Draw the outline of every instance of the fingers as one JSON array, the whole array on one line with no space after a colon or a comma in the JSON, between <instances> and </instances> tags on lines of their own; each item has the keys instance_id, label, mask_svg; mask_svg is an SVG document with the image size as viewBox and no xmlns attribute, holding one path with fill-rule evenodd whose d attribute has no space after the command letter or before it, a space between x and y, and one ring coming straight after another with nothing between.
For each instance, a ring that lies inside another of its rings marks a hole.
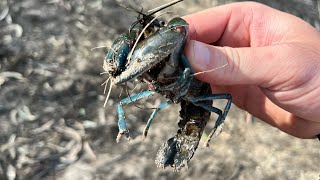
<instances>
[{"instance_id":1,"label":"fingers","mask_svg":"<svg viewBox=\"0 0 320 180\"><path fill-rule=\"evenodd\" d=\"M318 97L314 87L306 84L314 80L319 64L317 52L319 33L307 23L296 17L253 2L243 2L217 7L184 17L189 24L189 41L186 46L185 53L191 65L195 72L204 72L196 77L206 82L220 86L230 86L229 92L236 97L234 102L241 108L246 110L270 124L294 136L302 138L312 138L320 131L320 125L319 121L308 121L304 119L318 119L317 107ZM239 89L234 88L240 85L256 87L252 94L242 90L244 96L239 96ZM303 100L303 103L296 103ZM318 84L314 82L310 84Z\"/></svg>"},{"instance_id":2,"label":"fingers","mask_svg":"<svg viewBox=\"0 0 320 180\"><path fill-rule=\"evenodd\" d=\"M283 52L288 48L285 47L281 48L277 46L250 48L241 48L219 47L209 45L196 41L191 40L187 45L185 49L185 53L192 67L197 72L208 71L196 77L206 82L218 85L252 84L260 85L263 87L271 86L274 82L270 82L280 73L287 73L282 68L289 65L285 61L281 61L281 59L286 59L287 54ZM289 77L292 72L284 76L278 78L278 82L284 80L283 78ZM282 52L281 54L279 51L280 48Z\"/></svg>"},{"instance_id":3,"label":"fingers","mask_svg":"<svg viewBox=\"0 0 320 180\"><path fill-rule=\"evenodd\" d=\"M221 46L238 47L256 47L280 44L287 42L293 42L300 39L311 40L310 36L319 36L319 33L307 23L300 19L294 16L271 8L262 4L251 2L242 2L240 3L234 3L216 7L202 11L183 17L189 23L189 39L196 40L208 44L212 44Z\"/></svg>"},{"instance_id":4,"label":"fingers","mask_svg":"<svg viewBox=\"0 0 320 180\"><path fill-rule=\"evenodd\" d=\"M190 40L186 45L185 52L192 66L196 72L203 71L212 70L198 77L206 82L221 85L244 84L255 84L267 88L290 79L301 67L296 66L300 63L306 64L306 62L297 62L306 59L302 57L306 50L301 48L298 50L300 46L310 46L306 44L313 44L320 35L316 30L300 19L291 15L278 11L264 5L252 2L245 2L230 4L213 8L183 17L189 22L189 37L197 41ZM217 70L213 70L220 67L224 67ZM271 81L276 78L276 82ZM228 47L216 47L218 46L224 46ZM212 46L206 44L216 45Z\"/></svg>"},{"instance_id":5,"label":"fingers","mask_svg":"<svg viewBox=\"0 0 320 180\"><path fill-rule=\"evenodd\" d=\"M260 88L256 86L252 85L237 85L235 86L225 86L221 87L217 86L210 86L213 88L213 92L219 92L217 93L226 92L232 94L233 98L233 102L236 106L249 112L254 116L279 129L284 132L296 137L303 138L314 138L316 134L320 134L320 122L310 121L294 115L288 111L281 108L269 99L266 96Z\"/></svg>"},{"instance_id":6,"label":"fingers","mask_svg":"<svg viewBox=\"0 0 320 180\"><path fill-rule=\"evenodd\" d=\"M264 5L252 2L246 2L242 3L235 3L216 7L183 17L189 24L189 38L195 40L203 42L207 44L211 44L220 41L222 45L226 45L234 47L245 47L250 45L250 28L256 28L251 26L253 18L260 20L254 22L259 24L259 28L260 34L264 33L264 27L271 23L270 20L272 9Z\"/></svg>"},{"instance_id":7,"label":"fingers","mask_svg":"<svg viewBox=\"0 0 320 180\"><path fill-rule=\"evenodd\" d=\"M313 58L300 58L299 54L307 54L305 53L299 53L298 49L292 50L290 45L282 45L251 48L241 48L219 47L209 45L196 41L191 41L186 48L186 55L195 72L208 71L196 77L211 84L218 85L231 85L232 89L228 91L234 96L234 103L240 107L248 111L257 117L287 133L300 138L313 138L320 129L320 123L316 122L308 121L293 115L284 109L290 110L301 117L307 117L311 119L319 117L317 109L318 96L313 96L311 89L318 89L310 84L306 87L302 87L303 81L312 80L312 77L316 77L313 72L313 67L318 70L317 64L309 60ZM255 86L255 89L250 91L246 90L246 94L234 85L248 86L250 84ZM290 91L294 86L299 86L298 90ZM305 101L299 102L303 95ZM301 67L301 66L306 63L311 65ZM278 89L280 93L278 93L272 89ZM269 100L266 96L266 90L268 93ZM299 96L298 100L290 101L294 99ZM264 89L264 93L258 88ZM304 96L307 94L311 95L308 97ZM309 103L315 101L312 105Z\"/></svg>"},{"instance_id":8,"label":"fingers","mask_svg":"<svg viewBox=\"0 0 320 180\"><path fill-rule=\"evenodd\" d=\"M211 9L209 9L193 14L186 16L182 17L188 22L189 26L189 38L192 39L196 40L209 44L213 42L217 42L220 38L224 32L225 28L227 25L232 11L231 8L223 8L226 6L219 6Z\"/></svg>"},{"instance_id":9,"label":"fingers","mask_svg":"<svg viewBox=\"0 0 320 180\"><path fill-rule=\"evenodd\" d=\"M316 135L319 134L320 130L320 123L304 119L300 117L296 116L274 104L273 102L266 98L265 101L264 106L265 108L263 113L258 113L256 117L260 118L267 123L277 128L286 133L299 138L305 138L303 139L311 138L315 138Z\"/></svg>"},{"instance_id":10,"label":"fingers","mask_svg":"<svg viewBox=\"0 0 320 180\"><path fill-rule=\"evenodd\" d=\"M286 133L299 138L305 138L303 139L311 138L315 138L316 135L319 134L320 130L320 123L304 119L300 117L296 116L289 112L283 109L276 105L271 101L267 98L264 98L264 103L263 101L261 105L257 105L263 107L258 109L252 105L249 105L251 110L255 110L252 114L257 117L261 119L267 123L277 128ZM257 110L260 109L260 111Z\"/></svg>"}]
</instances>

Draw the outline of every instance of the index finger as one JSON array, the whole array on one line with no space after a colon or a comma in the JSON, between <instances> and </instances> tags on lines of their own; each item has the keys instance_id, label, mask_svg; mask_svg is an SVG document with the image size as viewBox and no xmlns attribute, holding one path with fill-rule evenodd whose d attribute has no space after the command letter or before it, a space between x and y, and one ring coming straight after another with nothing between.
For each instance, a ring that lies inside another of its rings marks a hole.
<instances>
[{"instance_id":1,"label":"index finger","mask_svg":"<svg viewBox=\"0 0 320 180\"><path fill-rule=\"evenodd\" d=\"M267 6L252 2L244 2L240 3L234 3L221 6L215 7L189 15L182 17L187 21L189 25L189 39L200 41L207 44L211 44L227 46L234 47L246 47L250 46L250 27L254 12L255 14L259 13L262 14L268 9ZM260 20L263 22L265 19ZM264 23L260 24L264 26Z\"/></svg>"}]
</instances>

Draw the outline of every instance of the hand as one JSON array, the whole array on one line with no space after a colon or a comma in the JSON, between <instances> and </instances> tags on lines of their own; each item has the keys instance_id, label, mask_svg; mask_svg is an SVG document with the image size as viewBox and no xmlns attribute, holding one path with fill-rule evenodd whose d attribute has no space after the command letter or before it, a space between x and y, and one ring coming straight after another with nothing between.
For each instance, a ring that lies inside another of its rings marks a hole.
<instances>
[{"instance_id":1,"label":"hand","mask_svg":"<svg viewBox=\"0 0 320 180\"><path fill-rule=\"evenodd\" d=\"M189 40L184 51L193 69L197 72L205 71L221 67L222 68L199 75L196 77L211 84L213 93L229 92L233 95L234 104L270 124L291 135L302 138L315 138L320 132L320 33L310 25L297 17L271 8L261 4L250 2L242 2L216 7L183 17L189 24Z\"/></svg>"}]
</instances>

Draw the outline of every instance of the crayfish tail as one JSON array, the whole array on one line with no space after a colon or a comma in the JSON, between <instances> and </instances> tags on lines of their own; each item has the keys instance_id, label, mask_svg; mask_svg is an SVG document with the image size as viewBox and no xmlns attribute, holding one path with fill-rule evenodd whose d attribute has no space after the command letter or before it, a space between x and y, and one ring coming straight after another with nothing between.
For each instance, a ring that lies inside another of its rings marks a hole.
<instances>
[{"instance_id":1,"label":"crayfish tail","mask_svg":"<svg viewBox=\"0 0 320 180\"><path fill-rule=\"evenodd\" d=\"M169 166L173 167L174 171L178 171L183 167L187 166L187 164L193 156L196 150L199 143L200 137L198 136L187 136L183 133L178 133L178 134L171 138L166 142L162 145L157 154L155 162L156 163L158 167L162 167L164 168L168 166Z\"/></svg>"}]
</instances>

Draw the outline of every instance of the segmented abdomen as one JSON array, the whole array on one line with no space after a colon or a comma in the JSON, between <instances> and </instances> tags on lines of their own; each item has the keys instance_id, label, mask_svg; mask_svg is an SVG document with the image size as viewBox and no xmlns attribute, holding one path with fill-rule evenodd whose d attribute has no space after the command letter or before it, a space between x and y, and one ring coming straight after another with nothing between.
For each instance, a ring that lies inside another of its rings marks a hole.
<instances>
[{"instance_id":1,"label":"segmented abdomen","mask_svg":"<svg viewBox=\"0 0 320 180\"><path fill-rule=\"evenodd\" d=\"M179 129L176 135L163 144L157 154L156 160L156 164L161 167L171 166L178 170L187 164L194 154L199 144L202 134L207 123L210 118L211 112L206 110L201 107L197 106L186 100L181 101L180 119L178 125ZM192 96L194 97L206 94L211 94L211 90L209 84L201 82L194 78L191 83L187 96ZM211 105L212 101L204 101L202 102Z\"/></svg>"}]
</instances>

